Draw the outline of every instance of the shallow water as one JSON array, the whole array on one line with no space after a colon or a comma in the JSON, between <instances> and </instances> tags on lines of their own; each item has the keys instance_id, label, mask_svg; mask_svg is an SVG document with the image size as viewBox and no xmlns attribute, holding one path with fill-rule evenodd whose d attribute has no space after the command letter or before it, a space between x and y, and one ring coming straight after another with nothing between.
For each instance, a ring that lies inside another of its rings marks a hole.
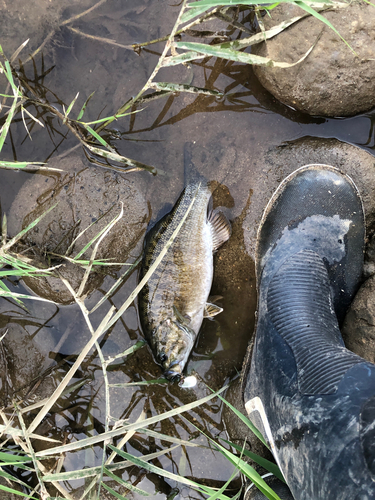
<instances>
[{"instance_id":1,"label":"shallow water","mask_svg":"<svg viewBox=\"0 0 375 500\"><path fill-rule=\"evenodd\" d=\"M112 143L123 155L154 166L164 172L154 177L144 171L125 174L140 189L148 202L151 220L157 219L172 206L184 185L183 147L186 141L196 145L195 165L206 177L219 183L213 204L224 206L233 226L233 237L216 253L213 295L221 295L224 312L204 324L187 366L187 373L197 373L200 381L193 390L162 384L111 389L111 417L134 422L144 409L148 418L194 400L209 393L204 383L215 390L234 379L240 370L245 350L253 331L256 301L253 259L244 239L243 224L254 191L262 189L263 178L269 174L255 169L254 162L267 147L306 136L337 138L364 148L370 152L374 150L374 113L343 119L310 118L284 106L262 89L248 66L211 59L193 65L160 71L159 81L186 82L231 94L223 98L182 94L150 102L143 111L115 122L115 128L122 138ZM49 90L46 96L49 102L68 106L78 91L77 111L94 90L85 116L87 121L110 115L142 86L155 65L164 44L154 45L137 55L133 51L88 38L71 31L69 25L91 35L114 39L124 45L156 38L170 32L180 7L156 0L131 1L107 0L98 8L68 25L60 27L34 59L23 66L25 74ZM2 361L7 363L3 383L10 391L30 386L31 379L60 363L44 383L46 394L49 386L55 387L91 336L77 305L62 306L28 301L29 314L4 299L0 305L1 330L13 331L12 344L7 349ZM86 380L85 385L58 401L38 431L67 443L105 431L105 398L103 378L98 357L93 353L87 357L73 381ZM11 135L3 152L3 160L52 161L78 143L57 118L30 105L27 109L46 123L44 129L28 120L32 141L28 137L20 116L11 128ZM96 4L95 0L87 0L79 6L68 0L52 13L48 3L40 0L40 12L32 12L24 22L22 1L12 4L14 30L0 42L8 56L30 35L29 46L19 56L24 59L43 42L51 27ZM210 448L177 448L152 462L170 471L219 487L230 477L232 470L221 456ZM151 427L159 432L208 445L191 424L195 424L212 436L226 437L226 426L221 417L221 405L214 400L185 415L190 423L176 416ZM110 366L110 384L160 379L160 369L154 362L149 349L146 345L124 361ZM104 356L115 356L143 338L135 304L100 342ZM168 498L177 487L179 498L198 498L198 494L189 488L132 466L124 471L122 477L159 498ZM20 189L40 174L2 171L0 187L1 209L8 214L16 209L13 204ZM66 454L64 464L65 471L101 464L101 448L98 444L92 448ZM169 445L138 431L125 446L126 451L135 455L153 453ZM98 325L112 303L119 308L137 284L137 272L133 272L108 303L91 315L93 324ZM91 308L113 283L116 276L107 276L100 288L89 297L86 307ZM72 481L64 485L74 498L79 498L88 479ZM141 240L128 259L135 261L141 250ZM14 283L14 290L23 291L23 283ZM19 366L27 366L21 374Z\"/></svg>"}]
</instances>

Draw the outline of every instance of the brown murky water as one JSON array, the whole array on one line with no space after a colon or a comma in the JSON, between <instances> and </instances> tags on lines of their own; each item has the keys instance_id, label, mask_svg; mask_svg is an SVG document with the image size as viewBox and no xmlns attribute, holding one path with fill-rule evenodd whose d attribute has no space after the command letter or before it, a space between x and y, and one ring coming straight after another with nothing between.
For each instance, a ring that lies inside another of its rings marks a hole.
<instances>
[{"instance_id":1,"label":"brown murky water","mask_svg":"<svg viewBox=\"0 0 375 500\"><path fill-rule=\"evenodd\" d=\"M174 385L133 386L111 389L110 417L134 422L144 410L149 417L193 401L209 392L204 383L216 390L234 379L240 370L245 350L253 331L256 296L251 246L244 236L244 219L251 206L251 198L262 186L269 173L258 169L255 161L267 147L306 136L334 137L372 151L375 146L372 113L346 119L309 118L277 102L259 84L248 66L210 58L191 65L160 71L159 81L185 82L231 94L223 98L182 94L151 102L140 113L114 122L119 139L112 142L120 153L161 169L164 175L153 176L144 172L129 173L124 176L142 195L147 207L147 219L155 220L172 206L184 185L183 149L185 142L195 143L194 164L208 178L218 182L214 204L224 206L233 226L233 236L216 254L213 294L222 296L223 313L204 324L187 366L187 373L198 373L200 381L197 387L186 390ZM169 33L180 7L161 0L108 0L84 16L64 25L64 21L98 3L93 0L60 2L59 8L44 0L29 13L24 0L14 0L5 10L4 23L13 29L4 29L0 42L8 56L29 36L31 40L20 56L23 60L44 41L53 27L60 26L33 60L21 66L21 70L41 92L49 88L44 98L58 107L69 104L78 91L77 110L94 90L85 115L87 121L110 115L142 86L155 66L164 44L153 45L137 54L131 50L89 38L71 30L114 40L123 45L150 40ZM0 307L1 333L8 329L9 341L3 349L2 398L20 397L33 385L32 381L50 368L55 367L43 383L42 395L55 388L91 336L78 306L28 301L29 313L3 299ZM226 426L221 417L221 404L211 401L186 415L187 420L176 417L151 427L160 432L206 444L206 448L179 447L152 462L162 468L219 487L230 477L232 470L224 459L208 445L189 422L197 425L212 436L226 438ZM85 380L85 384L70 395L61 398L38 429L39 433L67 442L104 432L105 418L105 399L103 378L98 357L92 352L76 374L74 381ZM27 119L33 141L28 138L20 115L13 125L1 158L58 163L58 157L78 142L54 116L30 105L27 109L44 122L44 128ZM2 212L10 215L10 234L22 222L28 202L27 196L52 176L1 170L0 195ZM158 379L161 374L147 345L125 360L109 366L110 384ZM188 488L133 466L124 471L122 477L159 498L198 498L199 494ZM104 356L112 356L122 352L142 338L135 304L100 342ZM65 471L101 464L100 445L65 455ZM93 324L98 325L112 304L119 308L137 284L136 270L104 306L91 315ZM166 443L142 433L136 433L124 448L135 455L152 453L166 447ZM118 269L105 278L86 302L91 308L113 284L118 274ZM76 480L64 485L74 498L80 498L86 480ZM141 252L144 227L138 242L129 251L127 262L134 262ZM19 292L24 290L24 284L15 282L9 285ZM221 26L233 38L239 35L227 26Z\"/></svg>"}]
</instances>

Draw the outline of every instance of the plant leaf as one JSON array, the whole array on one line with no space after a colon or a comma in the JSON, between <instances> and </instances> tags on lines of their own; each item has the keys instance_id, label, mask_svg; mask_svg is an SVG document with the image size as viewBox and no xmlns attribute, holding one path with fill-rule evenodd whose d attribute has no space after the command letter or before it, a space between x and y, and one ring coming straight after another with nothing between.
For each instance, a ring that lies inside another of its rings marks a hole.
<instances>
[{"instance_id":1,"label":"plant leaf","mask_svg":"<svg viewBox=\"0 0 375 500\"><path fill-rule=\"evenodd\" d=\"M160 468L141 459L116 448L115 446L109 445L110 448L114 451L120 456L132 462L139 467L143 468L151 472L155 473L164 477L192 487L200 491L212 495L216 492L212 488L206 487L206 486L195 482L182 476L180 476ZM217 497L223 500L229 500L229 497L221 494Z\"/></svg>"},{"instance_id":2,"label":"plant leaf","mask_svg":"<svg viewBox=\"0 0 375 500\"><path fill-rule=\"evenodd\" d=\"M219 57L228 60L250 64L272 67L288 68L300 63L307 57L313 48L314 45L306 52L304 56L294 63L278 62L269 58L225 48L220 48L220 46L211 46L204 44L192 42L177 42L174 44L177 48L191 50L205 54L205 55Z\"/></svg>"},{"instance_id":3,"label":"plant leaf","mask_svg":"<svg viewBox=\"0 0 375 500\"><path fill-rule=\"evenodd\" d=\"M321 21L333 30L342 40L350 49L355 55L357 55L353 48L350 45L340 34L328 19L327 19L315 10L305 2L298 0L296 0L294 3L307 12Z\"/></svg>"},{"instance_id":4,"label":"plant leaf","mask_svg":"<svg viewBox=\"0 0 375 500\"><path fill-rule=\"evenodd\" d=\"M86 109L88 103L91 99L95 93L95 91L91 93L84 103L77 117L77 121L79 121L82 117Z\"/></svg>"},{"instance_id":5,"label":"plant leaf","mask_svg":"<svg viewBox=\"0 0 375 500\"><path fill-rule=\"evenodd\" d=\"M172 92L184 92L198 94L218 96L222 96L223 94L217 91L183 84L178 84L163 82L153 82L149 87L158 90L164 90Z\"/></svg>"},{"instance_id":6,"label":"plant leaf","mask_svg":"<svg viewBox=\"0 0 375 500\"><path fill-rule=\"evenodd\" d=\"M67 118L71 111L71 110L73 107L79 95L79 92L78 92L70 104L67 110L66 109L65 117Z\"/></svg>"},{"instance_id":7,"label":"plant leaf","mask_svg":"<svg viewBox=\"0 0 375 500\"><path fill-rule=\"evenodd\" d=\"M195 2L186 5L187 8L190 8L190 10L185 12L184 13L181 17L180 22L180 24L183 24L189 21L195 17L199 16L209 9L211 7L202 6L204 7L195 7Z\"/></svg>"}]
</instances>

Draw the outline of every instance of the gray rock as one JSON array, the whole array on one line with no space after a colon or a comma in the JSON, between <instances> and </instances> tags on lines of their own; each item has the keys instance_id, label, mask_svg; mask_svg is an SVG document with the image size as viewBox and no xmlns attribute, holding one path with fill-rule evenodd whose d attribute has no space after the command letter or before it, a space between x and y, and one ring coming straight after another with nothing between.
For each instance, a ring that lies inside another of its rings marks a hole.
<instances>
[{"instance_id":1,"label":"gray rock","mask_svg":"<svg viewBox=\"0 0 375 500\"><path fill-rule=\"evenodd\" d=\"M9 232L12 237L57 203L55 207L32 229L25 236L23 241L29 248L29 256L33 252L35 260L42 268L50 265L44 257L49 254L66 254L72 258L79 252L119 214L123 204L124 215L100 243L96 259L109 259L113 262L124 263L129 259L140 254L142 237L146 229L148 220L148 210L146 201L140 189L135 183L138 173L119 175L108 169L93 166L78 155L74 154L63 158L50 161L48 166L63 169L62 173L35 174L20 190L12 205L8 223ZM64 304L72 302L72 296L58 277L28 278L24 280L25 284L40 296ZM84 269L65 260L63 267L59 268L59 273L70 282L76 292L83 278ZM95 268L90 277L85 291L86 295L99 286L111 268ZM79 258L90 260L93 245ZM87 230L75 241L76 237L85 229ZM56 258L55 264L61 261Z\"/></svg>"},{"instance_id":2,"label":"gray rock","mask_svg":"<svg viewBox=\"0 0 375 500\"><path fill-rule=\"evenodd\" d=\"M310 16L296 23L275 37L254 47L254 53L270 58L275 61L293 63L297 61L316 43L315 47L305 60L290 68L278 68L254 66L254 71L262 85L278 99L287 105L312 115L335 116L349 116L368 110L375 106L375 67L374 63L375 53L374 43L375 33L375 8L362 1L357 1L344 8L322 13L333 25L344 39L350 44L356 54L352 52L339 36L332 30L317 19ZM266 30L289 18L303 14L302 10L295 6L284 4L272 10L272 17L267 16L263 18Z\"/></svg>"},{"instance_id":3,"label":"gray rock","mask_svg":"<svg viewBox=\"0 0 375 500\"><path fill-rule=\"evenodd\" d=\"M375 276L371 276L362 286L358 292L346 316L342 330L344 341L348 348L368 361L375 363Z\"/></svg>"}]
</instances>

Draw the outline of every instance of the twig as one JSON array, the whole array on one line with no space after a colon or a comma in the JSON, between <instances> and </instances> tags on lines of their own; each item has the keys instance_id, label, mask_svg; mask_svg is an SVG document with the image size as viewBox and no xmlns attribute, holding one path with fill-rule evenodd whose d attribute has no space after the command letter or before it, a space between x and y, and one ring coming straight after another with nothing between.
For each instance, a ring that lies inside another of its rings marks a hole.
<instances>
[{"instance_id":1,"label":"twig","mask_svg":"<svg viewBox=\"0 0 375 500\"><path fill-rule=\"evenodd\" d=\"M184 32L199 24L201 24L205 21L213 17L216 17L216 13L218 13L223 7L217 7L211 11L203 16L202 16L188 24L186 26L175 32L174 36L179 35ZM170 38L170 34L165 36L151 41L134 44L131 47L135 50L157 43L166 41Z\"/></svg>"},{"instance_id":2,"label":"twig","mask_svg":"<svg viewBox=\"0 0 375 500\"><path fill-rule=\"evenodd\" d=\"M63 379L46 404L39 412L27 430L29 434L35 430L58 399L80 366L83 360L99 338L107 328L108 323L115 310L113 305L102 321L92 337L87 343L77 358L75 362ZM75 294L74 290L69 285L71 293ZM68 282L62 279L65 285L67 286Z\"/></svg>"},{"instance_id":3,"label":"twig","mask_svg":"<svg viewBox=\"0 0 375 500\"><path fill-rule=\"evenodd\" d=\"M134 105L139 99L150 87L150 85L158 72L162 66L163 61L171 47L178 27L180 23L180 20L184 12L188 0L183 0L182 6L178 16L175 24L169 36L162 53L155 68L142 89L138 93L135 97L131 99L123 106L118 110L116 114L98 128L96 131L97 133L106 127L115 120L116 120L116 116L122 114Z\"/></svg>"},{"instance_id":4,"label":"twig","mask_svg":"<svg viewBox=\"0 0 375 500\"><path fill-rule=\"evenodd\" d=\"M96 41L105 43L110 44L115 46L133 51L133 46L131 45L124 45L110 39L96 36L85 33L81 31L76 28L70 27L68 27L69 30L83 37L84 37L95 40Z\"/></svg>"},{"instance_id":5,"label":"twig","mask_svg":"<svg viewBox=\"0 0 375 500\"><path fill-rule=\"evenodd\" d=\"M81 13L74 16L64 21L58 26L49 33L41 45L22 63L25 64L34 58L44 47L49 41L58 29L62 27L63 26L65 26L89 13L107 1L108 0L100 0L98 3L86 10Z\"/></svg>"}]
</instances>

